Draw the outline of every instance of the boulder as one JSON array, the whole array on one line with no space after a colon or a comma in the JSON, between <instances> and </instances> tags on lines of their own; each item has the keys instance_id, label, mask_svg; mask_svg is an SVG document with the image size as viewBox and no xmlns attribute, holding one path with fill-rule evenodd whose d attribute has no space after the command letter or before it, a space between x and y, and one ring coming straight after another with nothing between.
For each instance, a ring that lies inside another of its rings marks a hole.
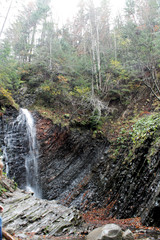
<instances>
[{"instance_id":1,"label":"boulder","mask_svg":"<svg viewBox=\"0 0 160 240\"><path fill-rule=\"evenodd\" d=\"M97 228L90 233L87 237L87 240L122 240L122 235L123 233L121 229L118 225L114 224L108 224L99 228Z\"/></svg>"},{"instance_id":2,"label":"boulder","mask_svg":"<svg viewBox=\"0 0 160 240\"><path fill-rule=\"evenodd\" d=\"M128 229L129 230L126 230L123 234L122 239L125 240L134 240L134 236L132 232Z\"/></svg>"}]
</instances>

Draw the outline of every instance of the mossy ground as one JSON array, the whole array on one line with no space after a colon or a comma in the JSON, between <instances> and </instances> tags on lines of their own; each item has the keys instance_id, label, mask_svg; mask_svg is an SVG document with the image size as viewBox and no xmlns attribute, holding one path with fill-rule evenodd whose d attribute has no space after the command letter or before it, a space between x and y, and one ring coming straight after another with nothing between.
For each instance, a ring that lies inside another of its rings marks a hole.
<instances>
[{"instance_id":1,"label":"mossy ground","mask_svg":"<svg viewBox=\"0 0 160 240\"><path fill-rule=\"evenodd\" d=\"M18 105L14 100L12 96L11 92L10 92L2 87L1 85L0 88L0 102L1 112L5 111L5 106L11 105L13 107L18 110L19 110L19 106Z\"/></svg>"},{"instance_id":2,"label":"mossy ground","mask_svg":"<svg viewBox=\"0 0 160 240\"><path fill-rule=\"evenodd\" d=\"M65 116L69 115L67 111L66 113L63 109L58 109L54 110L54 109L41 106L35 105L37 106L32 106L31 110L35 110L39 112L43 117L48 118L52 120L54 124L61 124L63 126L68 126L69 124L69 118Z\"/></svg>"},{"instance_id":3,"label":"mossy ground","mask_svg":"<svg viewBox=\"0 0 160 240\"><path fill-rule=\"evenodd\" d=\"M133 106L129 116L124 118L123 115L116 120L110 120L109 128L107 136L111 143L110 153L110 157L115 160L123 154L124 161L132 161L135 157L137 151L142 148L148 146L148 151L146 157L149 163L152 157L158 152L160 144L159 136L160 132L160 115L159 113L160 105L159 101L155 100L148 100L140 103Z\"/></svg>"}]
</instances>

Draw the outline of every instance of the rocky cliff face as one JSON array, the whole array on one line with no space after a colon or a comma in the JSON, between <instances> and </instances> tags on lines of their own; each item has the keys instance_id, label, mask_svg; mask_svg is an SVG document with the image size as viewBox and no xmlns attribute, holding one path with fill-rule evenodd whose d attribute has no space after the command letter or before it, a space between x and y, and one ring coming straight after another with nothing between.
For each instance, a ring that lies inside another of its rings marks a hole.
<instances>
[{"instance_id":1,"label":"rocky cliff face","mask_svg":"<svg viewBox=\"0 0 160 240\"><path fill-rule=\"evenodd\" d=\"M19 122L17 118L19 114L17 110L11 107L10 107L6 109L6 113L3 116L1 120L1 141L3 152L4 159L5 163L5 170L7 174L8 177L15 180L20 188L25 188L26 184L26 177L25 158L26 156L29 151L29 143L27 137L25 124L24 126L20 126Z\"/></svg>"},{"instance_id":2,"label":"rocky cliff face","mask_svg":"<svg viewBox=\"0 0 160 240\"><path fill-rule=\"evenodd\" d=\"M40 172L43 197L49 199L58 199L62 203L69 206L74 205L83 211L91 209L94 207L99 208L104 208L104 218L111 216L115 216L119 218L128 218L141 215L143 223L150 225L155 225L159 226L159 222L158 217L160 213L159 202L159 170L160 164L158 151L150 163L147 162L145 156L150 147L151 142L147 142L143 148L137 150L136 158L132 161L124 162L123 156L116 161L111 160L107 154L109 146L107 140L101 137L94 139L89 132L70 131L69 129L58 126L54 126L51 121L36 115L37 123L37 135L40 145Z\"/></svg>"},{"instance_id":3,"label":"rocky cliff face","mask_svg":"<svg viewBox=\"0 0 160 240\"><path fill-rule=\"evenodd\" d=\"M124 162L123 156L121 156L115 162L108 157L109 142L101 136L93 137L91 132L87 131L83 131L73 130L56 125L54 125L50 119L45 119L37 113L33 114L36 123L37 131L37 137L39 144L39 180L42 191L42 197L49 200L56 199L62 204L68 206L73 205L84 211L96 208L104 208L103 218L114 216L120 218L128 218L136 216L141 216L144 224L160 226L159 218L160 212L160 162L159 149L152 159L150 163L148 163L145 156L150 147L151 139L143 147L138 149L135 158L131 161ZM22 176L26 170L20 171L25 164L21 163L17 166L12 163L11 167L15 177L19 185L23 183Z\"/></svg>"},{"instance_id":4,"label":"rocky cliff face","mask_svg":"<svg viewBox=\"0 0 160 240\"><path fill-rule=\"evenodd\" d=\"M94 170L95 166L99 165L101 161L103 161L108 149L109 144L107 140L101 137L93 138L91 133L88 131L84 132L76 131L72 131L67 128L62 128L56 125L53 125L51 120L42 118L36 115L34 116L37 120L37 136L40 146L40 151L39 168L41 179L42 197L49 199L58 199L62 204L70 206L70 205L74 205L83 210L97 204L100 187L95 183L94 176L97 173Z\"/></svg>"},{"instance_id":5,"label":"rocky cliff face","mask_svg":"<svg viewBox=\"0 0 160 240\"><path fill-rule=\"evenodd\" d=\"M125 162L123 156L114 162L107 155L109 145L106 139L100 137L93 139L91 133L87 132L70 131L69 129L58 126L54 126L51 121L35 115L37 122L37 135L40 145L40 172L42 187L43 197L49 199L59 199L60 202L68 206L73 205L84 211L94 208L104 208L104 218L111 216L115 216L119 218L128 218L136 216L141 216L144 224L160 226L159 218L160 212L159 202L160 192L159 186L160 182L159 174L160 170L160 164L159 151L154 157L150 163L147 162L145 156L150 147L151 142L147 142L143 148L137 149L137 153L135 159L131 161Z\"/></svg>"},{"instance_id":6,"label":"rocky cliff face","mask_svg":"<svg viewBox=\"0 0 160 240\"><path fill-rule=\"evenodd\" d=\"M154 157L150 163L148 163L145 157L146 152L150 144L146 142L146 149L139 149L137 155L132 161L126 162L121 157L114 162L107 160L102 164L101 169L99 167L97 170L97 182L101 182L103 187L102 196L103 205L107 207L104 216L104 218L111 216L114 216L118 218L128 218L133 217L140 216L143 224L147 225L151 225L160 226L159 215L160 217L160 190L159 186L160 182L160 162L159 153Z\"/></svg>"}]
</instances>

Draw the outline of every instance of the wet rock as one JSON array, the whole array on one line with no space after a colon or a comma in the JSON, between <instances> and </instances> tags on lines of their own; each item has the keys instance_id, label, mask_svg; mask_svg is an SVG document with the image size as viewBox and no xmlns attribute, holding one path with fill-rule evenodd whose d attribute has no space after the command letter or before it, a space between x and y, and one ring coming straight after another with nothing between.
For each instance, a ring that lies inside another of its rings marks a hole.
<instances>
[{"instance_id":1,"label":"wet rock","mask_svg":"<svg viewBox=\"0 0 160 240\"><path fill-rule=\"evenodd\" d=\"M159 175L156 175L154 181L154 186L152 183L152 192L156 186L155 193L154 191L152 195L151 196L148 202L145 207L141 216L142 222L143 223L149 226L150 225L155 225L159 227L160 227L160 194L160 179Z\"/></svg>"},{"instance_id":2,"label":"wet rock","mask_svg":"<svg viewBox=\"0 0 160 240\"><path fill-rule=\"evenodd\" d=\"M100 194L99 190L100 186L94 184L94 177L97 173L97 169L105 155L109 144L106 138L100 136L96 139L92 137L92 132L85 130L86 131L71 130L65 127L62 128L60 125L54 125L50 119L45 119L36 113L33 114L37 124L37 138L39 142L40 150L39 166L41 179L40 178L42 193L42 197L46 199L55 199L59 200L61 204L68 206L75 206L82 210L88 209L95 204L97 204L97 199Z\"/></svg>"},{"instance_id":3,"label":"wet rock","mask_svg":"<svg viewBox=\"0 0 160 240\"><path fill-rule=\"evenodd\" d=\"M50 119L45 119L36 112L33 113L37 128L37 136L40 148L39 167L39 181L43 198L51 200L55 199L65 206L75 206L81 210L89 210L93 208L104 208L103 219L109 217L128 218L140 216L143 224L148 225L156 226L160 227L160 222L159 218L160 212L160 159L160 150L157 146L157 151L150 161L146 160L146 155L150 150L152 139L150 139L140 148L136 149L134 158L132 160L124 161L124 157L127 152L126 148L122 154L114 161L108 157L109 144L107 139L99 136L93 139L91 131L86 131L71 130L66 127L64 128L59 125L54 125ZM11 153L17 157L17 152L21 153L16 161L9 162L10 171L9 176L15 179L18 184L22 189L26 181L26 172L24 160L25 153L28 149L25 139L25 131L16 143L16 147L12 149ZM4 134L10 121L17 116L14 109L9 110L3 117L3 121L0 121L0 144L4 145ZM22 136L25 142L22 145Z\"/></svg>"},{"instance_id":4,"label":"wet rock","mask_svg":"<svg viewBox=\"0 0 160 240\"><path fill-rule=\"evenodd\" d=\"M30 194L26 194L18 189L13 193L12 197L4 200L4 211L2 215L3 222L3 226L6 230L9 229L14 229L15 233L20 232L26 233L27 232L33 232L36 234L45 234L54 236L61 235L63 232L68 233L74 229L75 230L77 225L81 223L81 220L78 211L72 208L68 208L58 204L55 200L49 201L36 198Z\"/></svg>"},{"instance_id":5,"label":"wet rock","mask_svg":"<svg viewBox=\"0 0 160 240\"><path fill-rule=\"evenodd\" d=\"M122 239L125 240L134 240L134 236L132 232L128 229L123 233Z\"/></svg>"},{"instance_id":6,"label":"wet rock","mask_svg":"<svg viewBox=\"0 0 160 240\"><path fill-rule=\"evenodd\" d=\"M12 181L8 181L10 180L3 177L1 184L3 187L4 188L8 191L12 193L14 192L15 188L14 182ZM10 193L5 193L8 194Z\"/></svg>"},{"instance_id":7,"label":"wet rock","mask_svg":"<svg viewBox=\"0 0 160 240\"><path fill-rule=\"evenodd\" d=\"M87 240L134 240L134 237L131 231L130 230L126 230L124 233L119 226L115 224L108 224L106 225L101 227L94 230L87 236Z\"/></svg>"}]
</instances>

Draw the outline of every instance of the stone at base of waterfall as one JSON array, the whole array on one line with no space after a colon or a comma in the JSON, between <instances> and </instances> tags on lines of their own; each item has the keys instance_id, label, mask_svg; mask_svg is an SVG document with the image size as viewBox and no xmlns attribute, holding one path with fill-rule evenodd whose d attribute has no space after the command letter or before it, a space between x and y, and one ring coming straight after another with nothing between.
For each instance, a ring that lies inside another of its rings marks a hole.
<instances>
[{"instance_id":1,"label":"stone at base of waterfall","mask_svg":"<svg viewBox=\"0 0 160 240\"><path fill-rule=\"evenodd\" d=\"M107 224L107 225L97 228L90 233L87 237L87 240L134 240L134 238L133 234L130 230L126 230L124 233L122 230L118 225L114 224Z\"/></svg>"},{"instance_id":2,"label":"stone at base of waterfall","mask_svg":"<svg viewBox=\"0 0 160 240\"><path fill-rule=\"evenodd\" d=\"M122 239L127 240L134 240L134 236L132 232L128 229L129 230L126 230L123 234Z\"/></svg>"}]
</instances>

